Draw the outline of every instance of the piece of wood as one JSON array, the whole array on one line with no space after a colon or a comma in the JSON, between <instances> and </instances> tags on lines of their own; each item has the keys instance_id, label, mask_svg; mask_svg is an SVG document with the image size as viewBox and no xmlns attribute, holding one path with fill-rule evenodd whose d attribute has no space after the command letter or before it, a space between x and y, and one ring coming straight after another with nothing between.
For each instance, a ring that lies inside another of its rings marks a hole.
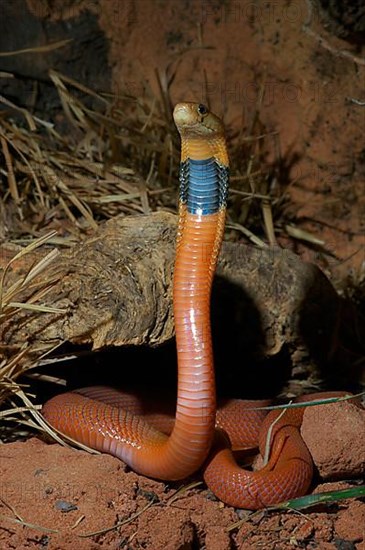
<instances>
[{"instance_id":1,"label":"piece of wood","mask_svg":"<svg viewBox=\"0 0 365 550\"><path fill-rule=\"evenodd\" d=\"M91 344L93 349L116 346L145 344L155 346L172 338L174 333L172 306L172 281L177 217L164 211L147 216L117 217L100 226L94 235L67 252L62 252L46 273L41 275L42 285L52 281L51 288L42 303L67 310L67 314L51 314L20 311L2 325L0 335L2 350L28 342L40 349L66 341L78 344ZM257 361L278 355L285 347L294 365L305 358L307 363L330 361L337 345L341 301L330 283L316 266L302 262L298 256L278 247L261 249L238 243L224 243L214 284L212 318L218 361L230 353L243 358L237 369L246 363L244 357ZM23 299L35 291L26 288Z\"/></svg>"}]
</instances>

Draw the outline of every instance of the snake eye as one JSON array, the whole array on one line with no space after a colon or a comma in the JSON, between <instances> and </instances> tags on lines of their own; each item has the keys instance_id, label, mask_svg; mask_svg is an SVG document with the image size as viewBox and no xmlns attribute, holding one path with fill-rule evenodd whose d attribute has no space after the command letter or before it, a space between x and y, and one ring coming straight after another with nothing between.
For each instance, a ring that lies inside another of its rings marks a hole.
<instances>
[{"instance_id":1,"label":"snake eye","mask_svg":"<svg viewBox=\"0 0 365 550\"><path fill-rule=\"evenodd\" d=\"M197 110L199 115L203 116L207 114L208 114L208 108L203 104L199 104Z\"/></svg>"}]
</instances>

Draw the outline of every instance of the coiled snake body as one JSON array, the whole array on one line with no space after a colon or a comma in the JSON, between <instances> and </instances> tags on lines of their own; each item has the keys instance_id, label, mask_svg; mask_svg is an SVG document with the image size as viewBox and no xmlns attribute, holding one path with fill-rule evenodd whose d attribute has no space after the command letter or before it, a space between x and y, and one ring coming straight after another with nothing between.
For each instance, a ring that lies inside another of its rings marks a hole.
<instances>
[{"instance_id":1,"label":"coiled snake body","mask_svg":"<svg viewBox=\"0 0 365 550\"><path fill-rule=\"evenodd\" d=\"M234 506L256 509L306 493L312 478L312 459L299 433L303 409L289 409L274 426L270 459L267 465L258 472L246 471L237 466L225 436L217 432L216 427L224 429L235 447L250 445L252 440L256 439L263 413L249 409L244 401L234 400L221 410L216 411L215 382L210 325L210 298L212 281L223 236L228 183L228 159L224 129L220 120L202 104L182 103L175 106L174 119L181 137L181 157L179 215L173 295L178 363L178 387L175 420L170 434L163 433L164 428L158 418L150 418L151 422L141 415L142 410L133 398L98 387L71 392L54 397L43 406L43 414L49 423L61 432L91 447L118 457L139 473L158 479L177 480L191 475L204 465L204 479L213 492L223 501ZM264 446L267 430L279 413L272 411L266 418L260 432L260 448ZM249 442L242 441L246 427L250 428ZM123 407L116 406L122 401Z\"/></svg>"}]
</instances>

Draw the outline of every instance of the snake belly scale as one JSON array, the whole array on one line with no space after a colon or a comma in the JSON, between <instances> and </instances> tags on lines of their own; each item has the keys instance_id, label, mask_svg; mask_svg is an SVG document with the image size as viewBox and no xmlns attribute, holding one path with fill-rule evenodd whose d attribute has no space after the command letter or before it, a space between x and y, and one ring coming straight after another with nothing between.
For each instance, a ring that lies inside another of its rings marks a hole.
<instances>
[{"instance_id":1,"label":"snake belly scale","mask_svg":"<svg viewBox=\"0 0 365 550\"><path fill-rule=\"evenodd\" d=\"M158 479L169 480L183 479L203 467L205 481L218 498L233 506L257 509L304 493L310 485L312 476L312 459L299 433L302 410L287 411L275 425L272 437L272 449L269 463L259 472L246 471L237 466L226 436L218 428L223 429L235 446L245 446L245 430L252 416L250 440L257 439L260 430L260 445L262 449L269 426L278 415L276 411L268 415L261 430L258 421L262 414L252 409L253 404L238 400L233 400L217 411L210 319L210 299L212 283L224 230L229 173L229 164L223 123L203 105L194 103L181 103L174 108L174 119L181 137L181 149L179 215L173 289L173 301L178 362L178 386L175 418L168 430L161 428L159 420L142 416L138 403L120 393L120 400L113 390L101 388L88 388L56 396L45 404L42 412L47 421L60 432L95 449L117 456L138 473Z\"/></svg>"}]
</instances>

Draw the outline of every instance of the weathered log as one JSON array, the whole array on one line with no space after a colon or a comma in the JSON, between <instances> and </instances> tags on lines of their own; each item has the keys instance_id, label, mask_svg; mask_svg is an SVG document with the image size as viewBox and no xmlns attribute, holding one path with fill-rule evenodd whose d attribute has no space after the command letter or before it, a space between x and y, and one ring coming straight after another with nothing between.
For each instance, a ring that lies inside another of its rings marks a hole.
<instances>
[{"instance_id":1,"label":"weathered log","mask_svg":"<svg viewBox=\"0 0 365 550\"><path fill-rule=\"evenodd\" d=\"M177 216L161 212L149 216L117 217L103 224L94 235L67 252L62 252L46 274L41 275L43 282L52 281L52 286L42 303L65 309L65 314L34 313L20 310L10 321L3 324L0 336L0 344L13 346L26 341L35 342L41 347L65 341L81 344L90 344L95 350L106 346L137 345L157 345L173 338L172 283ZM290 353L322 361L328 359L333 350L340 311L340 300L329 282L316 266L301 261L295 254L280 248L257 248L244 244L224 243L220 258L213 295L213 321L218 348L240 350L247 356L259 359L278 354L285 345Z\"/></svg>"}]
</instances>

